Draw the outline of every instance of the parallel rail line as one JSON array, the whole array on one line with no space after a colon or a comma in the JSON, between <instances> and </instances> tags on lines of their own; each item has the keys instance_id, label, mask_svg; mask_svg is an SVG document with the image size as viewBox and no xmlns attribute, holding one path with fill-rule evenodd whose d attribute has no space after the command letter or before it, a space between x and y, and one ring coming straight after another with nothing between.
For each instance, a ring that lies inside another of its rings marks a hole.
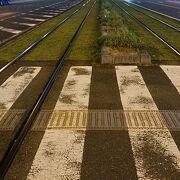
<instances>
[{"instance_id":1,"label":"parallel rail line","mask_svg":"<svg viewBox=\"0 0 180 180\"><path fill-rule=\"evenodd\" d=\"M39 44L41 42L56 30L59 28L68 20L74 15L78 12L80 11L80 9L87 3L83 4L80 8L76 9L76 10L66 17L61 21L50 29L49 30L49 31L40 37L28 46L17 56L12 60L9 62L4 66L0 69L0 74L8 68L13 64L19 60L23 57Z\"/></svg>"},{"instance_id":2,"label":"parallel rail line","mask_svg":"<svg viewBox=\"0 0 180 180\"><path fill-rule=\"evenodd\" d=\"M119 4L112 0L113 3L120 9L129 16L135 20L140 24L148 31L157 38L164 44L169 48L175 53L180 56L180 51L173 46L162 37L159 35L144 23L137 18L131 13L127 10L121 7Z\"/></svg>"},{"instance_id":3,"label":"parallel rail line","mask_svg":"<svg viewBox=\"0 0 180 180\"><path fill-rule=\"evenodd\" d=\"M15 38L20 37L18 36L22 35L27 32L44 23L45 23L50 20L57 17L58 16L63 14L71 9L76 6L82 3L82 1L72 6L65 11L57 14L58 15L55 15L52 17L42 22L40 22L34 26L31 27L25 30L20 33L10 37L11 38L8 38L0 42L0 47L7 43ZM14 16L13 16L2 19L0 21L7 20L10 18L14 17L18 17L21 15L19 14ZM64 1L60 3L60 4L64 2ZM53 4L55 5L58 3Z\"/></svg>"},{"instance_id":4,"label":"parallel rail line","mask_svg":"<svg viewBox=\"0 0 180 180\"><path fill-rule=\"evenodd\" d=\"M14 158L24 139L26 135L30 129L41 107L51 88L64 63L65 59L69 52L72 46L74 41L79 33L83 27L85 23L87 18L91 12L96 2L95 0L94 2L84 17L77 29L76 29L74 34L70 40L66 48L61 56L59 57L57 65L54 70L46 84L41 94L35 103L29 114L28 114L26 119L25 121L18 130L16 134L15 133L15 137L10 144L0 164L0 179L3 179ZM86 3L86 4L90 2L90 0Z\"/></svg>"},{"instance_id":5,"label":"parallel rail line","mask_svg":"<svg viewBox=\"0 0 180 180\"><path fill-rule=\"evenodd\" d=\"M135 8L131 5L129 5L133 3L126 3L122 1L121 2L125 4L136 11L141 13L148 17L157 21L169 27L170 28L171 28L176 31L180 32L180 29L175 27L176 26L170 25L172 24L166 23L166 22L155 17L151 15L148 15L148 14L141 11Z\"/></svg>"},{"instance_id":6,"label":"parallel rail line","mask_svg":"<svg viewBox=\"0 0 180 180\"><path fill-rule=\"evenodd\" d=\"M177 21L180 22L180 19L178 19L174 17L161 13L151 9L145 7L132 2L130 3L132 4L139 7L154 13L158 14L162 16L167 17L169 18Z\"/></svg>"}]
</instances>

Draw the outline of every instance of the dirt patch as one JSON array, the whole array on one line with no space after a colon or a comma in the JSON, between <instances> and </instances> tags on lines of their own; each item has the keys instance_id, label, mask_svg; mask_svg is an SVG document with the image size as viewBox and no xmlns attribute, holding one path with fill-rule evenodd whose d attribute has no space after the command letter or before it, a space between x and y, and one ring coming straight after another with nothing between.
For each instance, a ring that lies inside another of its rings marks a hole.
<instances>
[{"instance_id":1,"label":"dirt patch","mask_svg":"<svg viewBox=\"0 0 180 180\"><path fill-rule=\"evenodd\" d=\"M22 69L20 70L13 75L13 78L19 77L25 74L26 73L30 73L30 74L34 73L34 70L36 69L28 67L22 67L24 68L20 68Z\"/></svg>"},{"instance_id":2,"label":"dirt patch","mask_svg":"<svg viewBox=\"0 0 180 180\"><path fill-rule=\"evenodd\" d=\"M141 80L139 76L135 76L128 78L125 76L121 77L123 78L122 81L122 85L125 86L133 85L137 85L141 84Z\"/></svg>"},{"instance_id":3,"label":"dirt patch","mask_svg":"<svg viewBox=\"0 0 180 180\"><path fill-rule=\"evenodd\" d=\"M138 96L130 103L134 103L145 104L152 104L153 103L152 99L142 96Z\"/></svg>"},{"instance_id":4,"label":"dirt patch","mask_svg":"<svg viewBox=\"0 0 180 180\"><path fill-rule=\"evenodd\" d=\"M0 101L0 109L6 109L5 103L1 103Z\"/></svg>"},{"instance_id":5,"label":"dirt patch","mask_svg":"<svg viewBox=\"0 0 180 180\"><path fill-rule=\"evenodd\" d=\"M76 84L76 81L75 80L72 80L68 81L68 83L66 85L67 88L72 86Z\"/></svg>"},{"instance_id":6,"label":"dirt patch","mask_svg":"<svg viewBox=\"0 0 180 180\"><path fill-rule=\"evenodd\" d=\"M137 141L141 142L141 143L137 145L136 154L137 157L142 160L142 163L145 170L145 176L149 179L180 179L180 172L178 168L178 163L176 157L172 154L169 153L166 147L163 147L163 146L155 137L153 133L147 132L147 133L139 135L138 136Z\"/></svg>"},{"instance_id":7,"label":"dirt patch","mask_svg":"<svg viewBox=\"0 0 180 180\"><path fill-rule=\"evenodd\" d=\"M71 104L75 102L72 98L75 96L73 95L69 94L71 95L61 95L61 98L60 96L59 101L61 101L63 103L67 104Z\"/></svg>"},{"instance_id":8,"label":"dirt patch","mask_svg":"<svg viewBox=\"0 0 180 180\"><path fill-rule=\"evenodd\" d=\"M74 68L72 69L75 73L75 75L90 75L90 73L87 69L83 68Z\"/></svg>"}]
</instances>

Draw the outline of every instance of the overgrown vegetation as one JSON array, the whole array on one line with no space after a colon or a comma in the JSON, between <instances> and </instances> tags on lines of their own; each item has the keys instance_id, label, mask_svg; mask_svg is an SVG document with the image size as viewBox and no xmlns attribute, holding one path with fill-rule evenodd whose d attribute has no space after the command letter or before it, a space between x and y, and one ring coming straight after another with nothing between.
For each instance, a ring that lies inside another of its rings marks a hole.
<instances>
[{"instance_id":1,"label":"overgrown vegetation","mask_svg":"<svg viewBox=\"0 0 180 180\"><path fill-rule=\"evenodd\" d=\"M144 48L145 45L144 44L141 40L133 31L129 29L126 23L124 18L121 16L119 14L109 1L101 1L101 2L100 23L102 27L102 35L99 40L99 42L102 46L103 45L113 48L123 47L128 48L140 48L138 49Z\"/></svg>"}]
</instances>

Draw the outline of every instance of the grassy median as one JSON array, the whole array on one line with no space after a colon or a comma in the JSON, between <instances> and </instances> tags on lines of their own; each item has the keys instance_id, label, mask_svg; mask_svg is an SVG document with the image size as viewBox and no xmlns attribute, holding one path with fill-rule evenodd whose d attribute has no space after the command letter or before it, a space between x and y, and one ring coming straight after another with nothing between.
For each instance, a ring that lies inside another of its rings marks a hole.
<instances>
[{"instance_id":1,"label":"grassy median","mask_svg":"<svg viewBox=\"0 0 180 180\"><path fill-rule=\"evenodd\" d=\"M100 30L98 17L99 13L100 3L98 0L97 2L92 10L83 27L77 38L74 43L70 53L67 59L70 60L86 60L90 61L95 62L97 61L100 55L100 50L97 44L98 37L100 36Z\"/></svg>"}]
</instances>

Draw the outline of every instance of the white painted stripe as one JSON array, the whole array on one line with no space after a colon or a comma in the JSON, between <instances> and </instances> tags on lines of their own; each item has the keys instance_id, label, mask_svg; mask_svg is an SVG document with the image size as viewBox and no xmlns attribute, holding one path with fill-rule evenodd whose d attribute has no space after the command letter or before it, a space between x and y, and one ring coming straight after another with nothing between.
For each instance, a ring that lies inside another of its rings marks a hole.
<instances>
[{"instance_id":1,"label":"white painted stripe","mask_svg":"<svg viewBox=\"0 0 180 180\"><path fill-rule=\"evenodd\" d=\"M9 109L25 89L30 83L33 79L39 72L41 68L39 67L21 67L0 86L0 103L1 109Z\"/></svg>"},{"instance_id":2,"label":"white painted stripe","mask_svg":"<svg viewBox=\"0 0 180 180\"><path fill-rule=\"evenodd\" d=\"M45 13L52 15L56 15L60 13L58 13L45 11L44 13Z\"/></svg>"},{"instance_id":3,"label":"white painted stripe","mask_svg":"<svg viewBox=\"0 0 180 180\"><path fill-rule=\"evenodd\" d=\"M35 18L37 19L26 17L21 17L21 19L31 20L36 21L41 21L41 22L46 20L44 19L39 19Z\"/></svg>"},{"instance_id":4,"label":"white painted stripe","mask_svg":"<svg viewBox=\"0 0 180 180\"><path fill-rule=\"evenodd\" d=\"M147 88L142 76L139 70L136 66L116 66L116 72L119 89L122 103L123 105L124 110L158 110L157 106L155 104L151 95Z\"/></svg>"},{"instance_id":5,"label":"white painted stripe","mask_svg":"<svg viewBox=\"0 0 180 180\"><path fill-rule=\"evenodd\" d=\"M36 14L27 14L33 16L35 16L46 17L49 18L54 16L48 15Z\"/></svg>"},{"instance_id":6,"label":"white painted stripe","mask_svg":"<svg viewBox=\"0 0 180 180\"><path fill-rule=\"evenodd\" d=\"M160 130L151 131L145 130L129 130L129 134L133 152L138 178L139 179L145 180L158 179L167 179L167 176L172 178L169 179L176 179L178 174L179 174L180 168L180 153L169 131L167 130L162 131Z\"/></svg>"},{"instance_id":7,"label":"white painted stripe","mask_svg":"<svg viewBox=\"0 0 180 180\"><path fill-rule=\"evenodd\" d=\"M10 23L16 24L28 26L32 27L36 25L37 24L26 23L16 22L12 22Z\"/></svg>"},{"instance_id":8,"label":"white painted stripe","mask_svg":"<svg viewBox=\"0 0 180 180\"><path fill-rule=\"evenodd\" d=\"M32 180L30 179L36 180L45 179L43 180L55 179L53 180L60 179L80 179L80 174L83 152L83 150L85 135L84 131L80 131L60 130L46 130L46 131L36 154L27 178L27 180Z\"/></svg>"},{"instance_id":9,"label":"white painted stripe","mask_svg":"<svg viewBox=\"0 0 180 180\"><path fill-rule=\"evenodd\" d=\"M18 34L22 32L21 30L18 30L7 28L0 26L0 30L3 31L15 34Z\"/></svg>"},{"instance_id":10,"label":"white painted stripe","mask_svg":"<svg viewBox=\"0 0 180 180\"><path fill-rule=\"evenodd\" d=\"M139 179L163 179L163 173L166 174L169 169L165 161L168 159L169 166L172 167L175 163L174 171L177 172L180 167L180 154L178 149L168 129L151 131L141 129L135 130L130 129L128 130L134 156L137 173ZM116 66L116 70L118 82L123 108L125 110L158 110L146 86L144 81L137 67L133 66ZM142 100L137 98L139 97L143 97ZM173 159L174 164L170 164Z\"/></svg>"},{"instance_id":11,"label":"white painted stripe","mask_svg":"<svg viewBox=\"0 0 180 180\"><path fill-rule=\"evenodd\" d=\"M88 66L72 66L68 74L67 78L64 84L62 91L58 100L55 107L55 110L82 110L88 109L89 98L90 84L91 79L92 67Z\"/></svg>"},{"instance_id":12,"label":"white painted stripe","mask_svg":"<svg viewBox=\"0 0 180 180\"><path fill-rule=\"evenodd\" d=\"M178 91L180 94L180 66L161 66L161 67L171 81Z\"/></svg>"}]
</instances>

